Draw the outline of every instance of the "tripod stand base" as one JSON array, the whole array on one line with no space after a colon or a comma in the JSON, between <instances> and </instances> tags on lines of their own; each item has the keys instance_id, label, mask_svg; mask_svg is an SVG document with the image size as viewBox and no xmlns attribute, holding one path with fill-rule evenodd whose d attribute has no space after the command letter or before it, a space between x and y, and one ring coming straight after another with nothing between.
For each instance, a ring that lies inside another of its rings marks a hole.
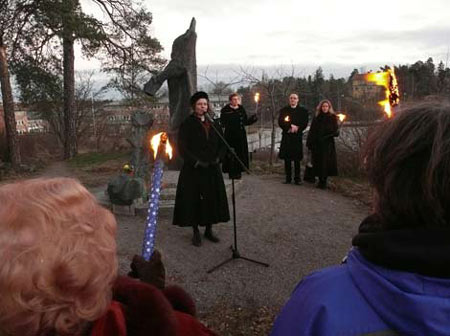
<instances>
[{"instance_id":1,"label":"tripod stand base","mask_svg":"<svg viewBox=\"0 0 450 336\"><path fill-rule=\"evenodd\" d=\"M239 251L231 246L230 248L232 251L232 257L226 260L215 266L207 271L208 274L211 273L216 270L222 266L235 259L241 259L258 264L262 266L269 267L269 264L255 260L250 258L244 257L240 255Z\"/></svg>"}]
</instances>

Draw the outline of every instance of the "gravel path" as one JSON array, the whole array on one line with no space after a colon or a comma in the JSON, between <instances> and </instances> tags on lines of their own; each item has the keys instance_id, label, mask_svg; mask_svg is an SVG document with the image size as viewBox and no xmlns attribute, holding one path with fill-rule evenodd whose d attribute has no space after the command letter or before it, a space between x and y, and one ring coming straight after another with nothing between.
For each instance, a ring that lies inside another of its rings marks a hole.
<instances>
[{"instance_id":1,"label":"gravel path","mask_svg":"<svg viewBox=\"0 0 450 336\"><path fill-rule=\"evenodd\" d=\"M264 306L279 307L286 301L294 287L303 276L318 268L339 263L349 249L351 240L360 222L368 212L368 208L361 206L358 202L331 192L316 189L310 185L298 186L281 184L281 176L245 176L237 196L238 245L241 255L269 263L270 267L266 268L241 259L234 260L209 275L206 271L231 256L230 246L233 240L233 227L231 222L214 226L216 234L221 238L221 243L215 244L204 240L202 246L198 248L191 245L192 232L190 228L179 228L171 224L172 210L166 209L160 213L157 236L157 247L162 253L169 281L181 285L196 299L199 313L204 313L219 303L246 308L252 308ZM118 238L121 272L126 274L132 254L140 253L145 219L141 217L129 217L119 216L118 221L119 225Z\"/></svg>"},{"instance_id":2,"label":"gravel path","mask_svg":"<svg viewBox=\"0 0 450 336\"><path fill-rule=\"evenodd\" d=\"M238 246L242 256L269 263L268 268L240 259L233 260L209 275L205 271L231 257L230 245L233 241L233 222L215 225L214 230L221 239L220 243L216 244L203 240L203 245L198 248L191 245L192 232L190 228L175 227L171 223L173 209L160 209L156 246L162 253L167 274L165 282L178 284L188 291L196 301L199 314L204 323L212 323L212 328L225 336L267 335L275 316L301 278L316 269L339 263L346 254L359 223L370 210L359 202L330 191L319 190L308 184L301 186L281 184L283 177L278 175L245 176L238 187L237 204ZM132 255L140 253L145 222L144 217L117 216L118 224L118 248L120 273L127 274ZM65 164L56 162L41 174L47 176L69 176L74 173ZM172 175L165 174L166 179Z\"/></svg>"}]
</instances>

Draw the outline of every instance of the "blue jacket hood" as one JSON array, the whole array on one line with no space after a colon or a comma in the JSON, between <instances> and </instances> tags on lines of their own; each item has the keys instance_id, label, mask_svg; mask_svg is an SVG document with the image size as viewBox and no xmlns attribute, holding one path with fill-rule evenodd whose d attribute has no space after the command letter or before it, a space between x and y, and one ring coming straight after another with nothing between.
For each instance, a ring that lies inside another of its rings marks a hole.
<instances>
[{"instance_id":1,"label":"blue jacket hood","mask_svg":"<svg viewBox=\"0 0 450 336\"><path fill-rule=\"evenodd\" d=\"M352 281L370 306L391 329L401 334L416 335L450 335L450 279L434 278L412 273L387 269L373 264L368 261L359 253L358 249L354 248L350 252L347 259L347 265Z\"/></svg>"}]
</instances>

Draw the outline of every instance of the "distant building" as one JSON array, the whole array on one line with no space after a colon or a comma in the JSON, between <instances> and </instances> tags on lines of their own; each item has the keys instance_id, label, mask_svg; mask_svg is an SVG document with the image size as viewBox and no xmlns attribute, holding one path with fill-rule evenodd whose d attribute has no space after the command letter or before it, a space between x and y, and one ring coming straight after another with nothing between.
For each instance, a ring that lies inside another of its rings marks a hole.
<instances>
[{"instance_id":1,"label":"distant building","mask_svg":"<svg viewBox=\"0 0 450 336\"><path fill-rule=\"evenodd\" d=\"M16 130L19 135L28 133L28 119L27 112L22 110L23 111L15 111L16 126Z\"/></svg>"},{"instance_id":2,"label":"distant building","mask_svg":"<svg viewBox=\"0 0 450 336\"><path fill-rule=\"evenodd\" d=\"M170 122L169 101L167 97L162 97L156 103L152 104L149 108L154 117L154 122L153 127L159 129L166 129L168 126Z\"/></svg>"},{"instance_id":3,"label":"distant building","mask_svg":"<svg viewBox=\"0 0 450 336\"><path fill-rule=\"evenodd\" d=\"M49 128L48 122L44 120L39 118L32 113L27 109L19 105L15 105L15 112L16 128L17 134L21 135L31 133L39 133L48 132ZM4 118L4 112L3 107L4 106L0 105L0 134L4 131L5 127Z\"/></svg>"},{"instance_id":4,"label":"distant building","mask_svg":"<svg viewBox=\"0 0 450 336\"><path fill-rule=\"evenodd\" d=\"M381 96L384 91L384 87L380 86L373 82L368 82L365 78L365 74L355 74L352 79L352 97L356 99L364 99L368 100L377 99Z\"/></svg>"},{"instance_id":5,"label":"distant building","mask_svg":"<svg viewBox=\"0 0 450 336\"><path fill-rule=\"evenodd\" d=\"M140 110L147 111L153 115L154 121L152 128L157 129L167 129L170 121L169 101L167 97L161 97L158 101L147 106L132 107L119 101L112 102L104 106L97 114L97 119L106 117L108 126L108 135L118 135L127 133L131 127L131 118L133 111ZM210 94L210 104L216 118L220 115L220 110L228 101L228 96Z\"/></svg>"},{"instance_id":6,"label":"distant building","mask_svg":"<svg viewBox=\"0 0 450 336\"><path fill-rule=\"evenodd\" d=\"M93 114L91 122L92 130L94 130L94 123L95 125L96 132L100 132L105 127L106 135L111 136L115 136L127 133L131 128L131 120L132 108L118 101L114 101L104 106L97 111Z\"/></svg>"},{"instance_id":7,"label":"distant building","mask_svg":"<svg viewBox=\"0 0 450 336\"><path fill-rule=\"evenodd\" d=\"M165 122L168 122L170 118L169 107L169 101L167 97L161 97L159 101L150 107L150 109L153 113L155 117L155 123L159 119ZM209 94L210 106L216 117L220 116L220 110L229 102L228 95L223 95Z\"/></svg>"},{"instance_id":8,"label":"distant building","mask_svg":"<svg viewBox=\"0 0 450 336\"><path fill-rule=\"evenodd\" d=\"M49 131L49 126L48 122L42 119L32 119L28 118L28 133L44 133Z\"/></svg>"},{"instance_id":9,"label":"distant building","mask_svg":"<svg viewBox=\"0 0 450 336\"><path fill-rule=\"evenodd\" d=\"M209 96L210 100L210 104L216 118L220 117L220 111L228 102L229 104L229 96L227 95L222 95L210 94Z\"/></svg>"}]
</instances>

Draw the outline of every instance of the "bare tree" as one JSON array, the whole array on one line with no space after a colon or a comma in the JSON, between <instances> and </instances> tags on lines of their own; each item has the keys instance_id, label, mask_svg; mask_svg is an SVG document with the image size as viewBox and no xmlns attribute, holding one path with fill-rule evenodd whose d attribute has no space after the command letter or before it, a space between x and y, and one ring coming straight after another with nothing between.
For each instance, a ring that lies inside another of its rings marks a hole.
<instances>
[{"instance_id":1,"label":"bare tree","mask_svg":"<svg viewBox=\"0 0 450 336\"><path fill-rule=\"evenodd\" d=\"M210 95L216 95L219 100L222 96L227 95L233 92L233 86L243 83L244 81L241 74L236 73L235 76L230 80L224 81L219 79L219 75L217 71L212 77L209 73L209 67L207 67L203 74L199 74L199 76L207 81L211 85L212 89L210 92Z\"/></svg>"},{"instance_id":2,"label":"bare tree","mask_svg":"<svg viewBox=\"0 0 450 336\"><path fill-rule=\"evenodd\" d=\"M95 82L93 81L94 71L87 72L76 72L75 97L76 110L77 112L75 118L75 127L78 138L84 137L88 137L91 133L95 136L97 125L96 119L98 118L96 111L101 107L98 100L102 93L102 89L94 90Z\"/></svg>"},{"instance_id":3,"label":"bare tree","mask_svg":"<svg viewBox=\"0 0 450 336\"><path fill-rule=\"evenodd\" d=\"M295 69L293 65L291 68L291 72L288 74L281 68L276 69L271 75L267 74L264 70L246 69L241 67L242 76L246 82L253 86L253 90L260 93L260 111L262 111L260 117L265 110L269 111L271 131L271 142L269 164L273 165L275 151L277 122L279 111L287 102L288 95L295 89ZM258 76L258 71L262 75Z\"/></svg>"}]
</instances>

